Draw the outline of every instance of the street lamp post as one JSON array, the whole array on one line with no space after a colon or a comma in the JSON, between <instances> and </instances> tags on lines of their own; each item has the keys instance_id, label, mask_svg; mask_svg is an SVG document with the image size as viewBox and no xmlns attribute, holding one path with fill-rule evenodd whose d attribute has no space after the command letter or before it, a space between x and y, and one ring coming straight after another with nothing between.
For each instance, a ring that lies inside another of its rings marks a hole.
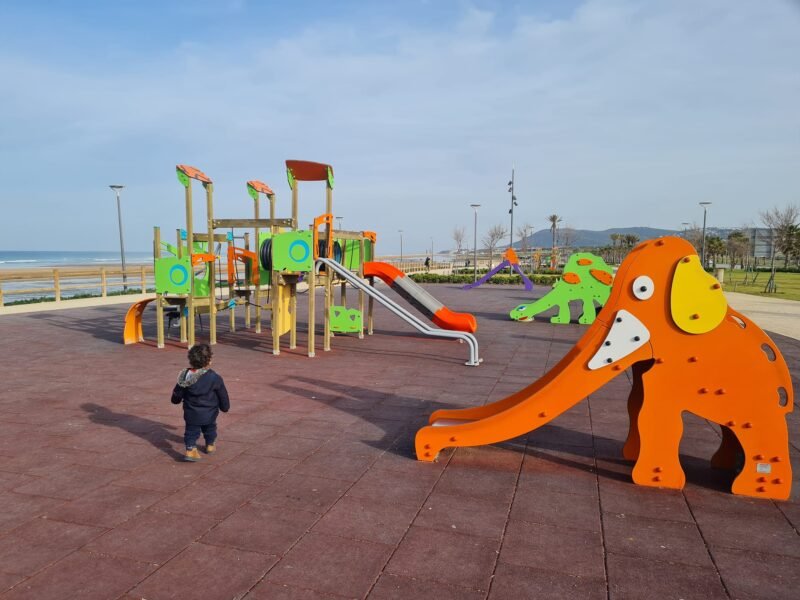
<instances>
[{"instance_id":1,"label":"street lamp post","mask_svg":"<svg viewBox=\"0 0 800 600\"><path fill-rule=\"evenodd\" d=\"M400 261L402 264L403 260L403 229L399 230L398 231L400 235Z\"/></svg>"},{"instance_id":2,"label":"street lamp post","mask_svg":"<svg viewBox=\"0 0 800 600\"><path fill-rule=\"evenodd\" d=\"M707 206L713 204L710 202L707 201L698 203L703 207L704 213L703 222L702 237L701 248L702 246L701 255L702 266L704 270L706 267L706 228Z\"/></svg>"},{"instance_id":3,"label":"street lamp post","mask_svg":"<svg viewBox=\"0 0 800 600\"><path fill-rule=\"evenodd\" d=\"M512 175L511 179L508 183L508 191L511 197L509 214L510 216L509 248L513 250L514 214L514 207L517 206L517 200L514 191L515 170L512 164ZM513 268L509 267L509 273L513 275Z\"/></svg>"},{"instance_id":4,"label":"street lamp post","mask_svg":"<svg viewBox=\"0 0 800 600\"><path fill-rule=\"evenodd\" d=\"M335 217L335 218L337 221L337 229L341 231L342 229L342 221L343 217L339 216Z\"/></svg>"},{"instance_id":5,"label":"street lamp post","mask_svg":"<svg viewBox=\"0 0 800 600\"><path fill-rule=\"evenodd\" d=\"M684 239L687 239L687 229L690 224L689 222L682 222L683 230L683 235Z\"/></svg>"},{"instance_id":6,"label":"street lamp post","mask_svg":"<svg viewBox=\"0 0 800 600\"><path fill-rule=\"evenodd\" d=\"M122 221L120 197L121 191L125 186L118 184L113 184L108 186L115 192L118 212L118 221L120 246L121 260L123 284L123 290L127 291L126 263L125 258ZM143 288L142 293L147 292Z\"/></svg>"},{"instance_id":7,"label":"street lamp post","mask_svg":"<svg viewBox=\"0 0 800 600\"><path fill-rule=\"evenodd\" d=\"M482 205L479 204L469 204L474 210L474 244L473 267L473 282L477 282L477 215L478 213L477 209Z\"/></svg>"}]
</instances>

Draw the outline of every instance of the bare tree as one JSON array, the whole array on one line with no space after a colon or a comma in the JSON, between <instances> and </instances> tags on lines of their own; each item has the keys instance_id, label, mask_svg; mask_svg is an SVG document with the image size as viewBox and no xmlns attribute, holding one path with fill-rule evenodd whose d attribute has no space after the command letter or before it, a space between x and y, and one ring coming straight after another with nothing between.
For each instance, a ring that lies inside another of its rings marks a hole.
<instances>
[{"instance_id":1,"label":"bare tree","mask_svg":"<svg viewBox=\"0 0 800 600\"><path fill-rule=\"evenodd\" d=\"M532 247L531 241L532 242L531 238L533 226L527 223L525 223L519 227L516 231L516 235L520 238L520 248L523 253Z\"/></svg>"},{"instance_id":2,"label":"bare tree","mask_svg":"<svg viewBox=\"0 0 800 600\"><path fill-rule=\"evenodd\" d=\"M738 261L742 268L745 269L745 262L750 253L750 237L742 230L737 230L730 233L727 239L726 246L731 263L731 268L735 267Z\"/></svg>"},{"instance_id":3,"label":"bare tree","mask_svg":"<svg viewBox=\"0 0 800 600\"><path fill-rule=\"evenodd\" d=\"M565 226L561 228L560 233L561 246L566 247L572 247L573 244L576 238L576 230L569 225L565 225Z\"/></svg>"},{"instance_id":4,"label":"bare tree","mask_svg":"<svg viewBox=\"0 0 800 600\"><path fill-rule=\"evenodd\" d=\"M498 244L507 234L507 230L503 225L499 225L492 226L483 237L482 240L485 248L489 250L489 268L491 269L493 265L493 253Z\"/></svg>"},{"instance_id":5,"label":"bare tree","mask_svg":"<svg viewBox=\"0 0 800 600\"><path fill-rule=\"evenodd\" d=\"M452 232L452 239L454 240L456 247L456 253L459 254L461 253L464 245L465 237L465 227L455 227Z\"/></svg>"},{"instance_id":6,"label":"bare tree","mask_svg":"<svg viewBox=\"0 0 800 600\"><path fill-rule=\"evenodd\" d=\"M781 209L777 207L759 213L762 222L770 231L770 242L771 266L770 277L765 287L765 293L775 293L777 289L775 282L775 264L776 252L781 252L785 257L784 262L786 263L786 257L791 253L794 246L798 219L800 211L796 205L789 205Z\"/></svg>"}]
</instances>

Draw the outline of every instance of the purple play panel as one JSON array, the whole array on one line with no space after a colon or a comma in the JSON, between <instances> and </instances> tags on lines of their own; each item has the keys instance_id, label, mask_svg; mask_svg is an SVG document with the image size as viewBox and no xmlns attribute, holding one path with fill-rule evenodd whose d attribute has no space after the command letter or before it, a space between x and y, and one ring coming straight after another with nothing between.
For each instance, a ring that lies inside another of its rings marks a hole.
<instances>
[{"instance_id":1,"label":"purple play panel","mask_svg":"<svg viewBox=\"0 0 800 600\"><path fill-rule=\"evenodd\" d=\"M483 366L466 368L463 344L421 337L389 312L377 307L374 337L336 336L332 351L305 358L305 326L300 326L298 350L272 356L268 333L227 332L227 314L219 319L220 339L214 362L230 389L233 409L220 419L219 453L194 464L180 462L182 418L168 396L186 351L174 342L159 351L150 343L126 347L120 343L124 305L0 317L0 348L4 372L0 403L0 599L161 599L452 600L560 598L797 598L800 587L800 486L795 482L794 501L783 503L730 496L728 475L710 470L707 461L719 443L719 429L687 415L681 452L689 483L684 491L647 490L630 483L631 465L619 457L627 426L625 374L536 433L493 447L448 450L435 465L413 460L413 435L434 408L482 405L522 388L555 364L581 335L583 326L510 322L507 310L529 298L518 287L486 286L464 295L456 286L438 285L427 288L451 309L476 313ZM775 336L794 374L800 373L800 342ZM800 472L796 413L789 416L795 473ZM145 336L155 338L155 310L145 314Z\"/></svg>"}]
</instances>

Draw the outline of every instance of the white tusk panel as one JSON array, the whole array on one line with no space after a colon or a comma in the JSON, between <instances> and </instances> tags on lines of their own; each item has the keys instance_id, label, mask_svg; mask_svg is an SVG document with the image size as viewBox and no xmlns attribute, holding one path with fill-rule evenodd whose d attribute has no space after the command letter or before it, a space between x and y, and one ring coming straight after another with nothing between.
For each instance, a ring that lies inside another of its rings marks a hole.
<instances>
[{"instance_id":1,"label":"white tusk panel","mask_svg":"<svg viewBox=\"0 0 800 600\"><path fill-rule=\"evenodd\" d=\"M621 309L617 313L611 328L600 348L590 360L587 367L591 370L596 370L614 363L629 355L647 343L650 338L650 333L646 326L630 312Z\"/></svg>"}]
</instances>

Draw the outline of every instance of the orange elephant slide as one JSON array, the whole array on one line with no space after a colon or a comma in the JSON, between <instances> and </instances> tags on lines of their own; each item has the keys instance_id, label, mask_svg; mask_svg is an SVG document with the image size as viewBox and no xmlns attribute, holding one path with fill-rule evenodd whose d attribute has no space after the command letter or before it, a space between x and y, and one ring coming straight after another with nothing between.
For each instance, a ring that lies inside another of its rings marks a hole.
<instances>
[{"instance_id":1,"label":"orange elephant slide","mask_svg":"<svg viewBox=\"0 0 800 600\"><path fill-rule=\"evenodd\" d=\"M722 426L721 445L710 461L713 467L741 468L733 483L732 493L763 498L788 499L792 481L786 415L793 410L793 388L788 368L775 343L754 323L728 306L719 283L701 268L699 257L687 241L670 237L645 242L633 249L618 270L609 300L594 323L572 349L549 373L522 390L498 402L475 408L436 411L416 436L416 452L419 460L432 461L444 447L485 445L513 438L544 425L627 369L632 368L633 384L628 400L630 428L623 455L634 462L633 482L652 487L683 488L686 479L679 461L679 446L683 431L682 414L685 410Z\"/></svg>"}]
</instances>

